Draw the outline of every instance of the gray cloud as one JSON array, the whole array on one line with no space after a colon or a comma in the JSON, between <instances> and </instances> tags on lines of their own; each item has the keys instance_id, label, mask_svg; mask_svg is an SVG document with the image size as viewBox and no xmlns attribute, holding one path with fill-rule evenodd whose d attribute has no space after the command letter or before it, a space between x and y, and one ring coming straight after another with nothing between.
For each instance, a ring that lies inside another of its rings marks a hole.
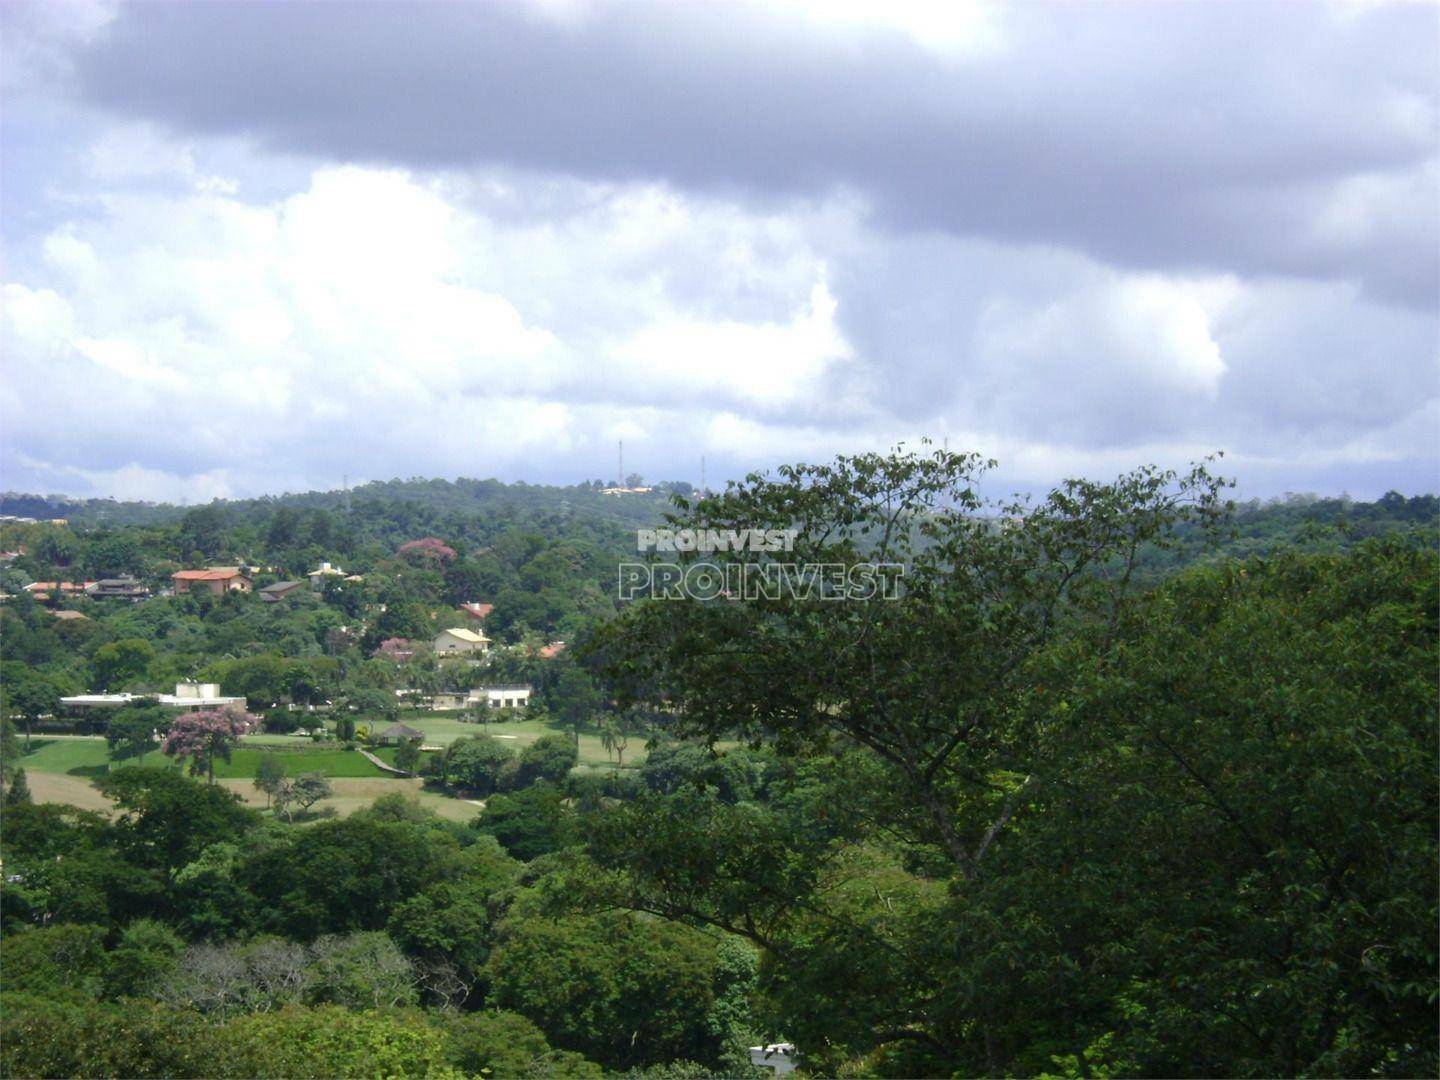
<instances>
[{"instance_id":1,"label":"gray cloud","mask_svg":"<svg viewBox=\"0 0 1440 1080\"><path fill-rule=\"evenodd\" d=\"M1433 306L1440 284L1436 242L1436 11L1423 5L1373 9L1312 4L1017 5L1000 9L996 45L970 56L939 53L896 31L817 27L791 11L723 4L581 6L564 22L504 4L144 4L129 6L75 58L80 92L91 103L193 132L250 136L272 149L331 158L442 168L497 164L611 180L660 180L691 190L786 197L846 189L859 193L886 227L1073 247L1125 267L1354 279L1375 297Z\"/></svg>"},{"instance_id":2,"label":"gray cloud","mask_svg":"<svg viewBox=\"0 0 1440 1080\"><path fill-rule=\"evenodd\" d=\"M1007 5L971 40L921 40L874 24L813 23L797 10L708 4L588 6L554 9L478 4L144 4L117 11L2 5L7 85L2 213L7 247L0 438L8 487L209 498L396 475L491 475L535 481L607 476L617 437L642 473L695 479L703 452L715 478L929 434L997 456L1020 487L1079 472L1103 476L1147 459L1173 465L1222 446L1248 492L1435 487L1440 390L1436 377L1436 49L1430 9L1247 4Z\"/></svg>"}]
</instances>

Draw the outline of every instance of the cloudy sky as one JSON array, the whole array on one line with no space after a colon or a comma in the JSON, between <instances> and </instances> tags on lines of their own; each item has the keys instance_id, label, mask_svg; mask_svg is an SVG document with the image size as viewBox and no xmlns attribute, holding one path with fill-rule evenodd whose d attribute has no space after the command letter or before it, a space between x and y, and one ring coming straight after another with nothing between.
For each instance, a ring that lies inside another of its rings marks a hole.
<instances>
[{"instance_id":1,"label":"cloudy sky","mask_svg":"<svg viewBox=\"0 0 1440 1080\"><path fill-rule=\"evenodd\" d=\"M928 436L1000 458L1004 483L1018 487L1223 451L1243 493L1435 491L1440 463L1439 6L1362 3L1044 4L861 2L610 4L554 0L525 4L3 4L0 486L14 490L197 501L401 476L476 476L549 483L611 477L620 438L628 472L695 481L706 456L710 478Z\"/></svg>"}]
</instances>

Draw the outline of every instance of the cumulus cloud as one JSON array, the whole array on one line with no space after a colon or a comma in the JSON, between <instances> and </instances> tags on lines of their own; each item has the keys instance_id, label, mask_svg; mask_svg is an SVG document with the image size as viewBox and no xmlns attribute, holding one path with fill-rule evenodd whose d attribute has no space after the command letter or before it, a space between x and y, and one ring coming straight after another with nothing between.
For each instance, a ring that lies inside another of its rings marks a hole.
<instances>
[{"instance_id":1,"label":"cumulus cloud","mask_svg":"<svg viewBox=\"0 0 1440 1080\"><path fill-rule=\"evenodd\" d=\"M214 191L109 194L101 218L68 223L44 239L32 280L5 286L6 442L77 477L100 475L85 464L125 446L135 470L116 477L146 487L158 471L231 477L223 487L264 488L266 462L314 456L310 482L334 482L347 455L364 459L347 471L510 471L625 430L640 438L686 408L784 410L821 393L832 364L851 361L819 263L790 251L775 270L759 266L750 248L774 243L770 223L736 214L725 228L662 195L619 191L526 251L554 223L502 222L447 198L443 185L392 171L346 167L318 170L305 189L275 203L254 204ZM701 302L686 303L691 285L657 277L650 251L672 245L689 248L710 274L734 278ZM589 304L566 309L563 288L575 272L537 275L533 260L563 260L577 248L576 260L597 276ZM58 428L36 403L57 396L82 424ZM766 278L787 283L758 306L747 296ZM624 300L601 308L595 294ZM716 294L728 291L735 303L717 305Z\"/></svg>"},{"instance_id":2,"label":"cumulus cloud","mask_svg":"<svg viewBox=\"0 0 1440 1080\"><path fill-rule=\"evenodd\" d=\"M862 4L628 5L562 0L531 5L273 5L3 6L9 107L0 132L6 159L0 451L7 487L191 498L335 485L342 478L464 474L561 481L611 476L616 439L625 439L627 465L651 476L695 479L704 453L713 479L799 457L812 459L930 435L1001 458L1017 484L1189 459L1221 447L1255 489L1435 486L1437 283L1436 45L1423 9L1378 6Z\"/></svg>"},{"instance_id":3,"label":"cumulus cloud","mask_svg":"<svg viewBox=\"0 0 1440 1080\"><path fill-rule=\"evenodd\" d=\"M1384 297L1432 306L1440 280L1434 243L1437 42L1432 11L1422 6L1197 4L1179 5L787 4L569 4L540 17L528 5L296 4L253 5L148 3L125 7L74 52L77 92L86 103L193 132L248 136L267 148L328 158L436 168L502 165L609 181L661 180L680 189L794 195L852 189L890 226L1015 241L1065 243L1100 259L1138 269L1345 277Z\"/></svg>"},{"instance_id":4,"label":"cumulus cloud","mask_svg":"<svg viewBox=\"0 0 1440 1080\"><path fill-rule=\"evenodd\" d=\"M981 315L975 341L977 358L985 367L986 395L1022 430L1038 427L1026 421L1025 410L1063 388L1043 426L1050 438L1061 437L1083 444L1127 444L1184 426L1178 414L1215 400L1228 367L1214 336L1213 319L1237 288L1228 281L1170 281L1156 277L1116 275L1085 283L1069 294L1035 303L1017 302L1002 296L988 304Z\"/></svg>"},{"instance_id":5,"label":"cumulus cloud","mask_svg":"<svg viewBox=\"0 0 1440 1080\"><path fill-rule=\"evenodd\" d=\"M1178 457L1216 444L1270 450L1243 422L1246 409L1326 432L1335 447L1401 422L1425 378L1358 397L1343 358L1327 365L1323 339L1280 403L1274 374L1295 368L1285 343L1336 309L1362 333L1416 352L1425 321L1400 309L1368 308L1349 286L1342 305L1315 285L1269 290L1227 277L1174 277L1118 271L1073 255L946 242L925 252L873 232L854 205L819 204L777 215L652 187L570 185L537 217L514 206L516 176L430 178L354 166L316 170L302 190L270 203L192 187L187 165L172 191L112 190L99 216L67 222L44 239L27 279L5 286L5 440L39 482L54 475L148 491L167 473L188 493L201 476L228 492L335 483L342 475L497 473L510 476L607 477L613 440L626 439L634 464L690 476L704 453L743 470L799 453L881 446L928 432L1038 466L1104 461L1113 449ZM56 427L44 401L61 399L74 423ZM1382 446L1403 452L1404 429ZM918 374L901 393L896 372Z\"/></svg>"}]
</instances>

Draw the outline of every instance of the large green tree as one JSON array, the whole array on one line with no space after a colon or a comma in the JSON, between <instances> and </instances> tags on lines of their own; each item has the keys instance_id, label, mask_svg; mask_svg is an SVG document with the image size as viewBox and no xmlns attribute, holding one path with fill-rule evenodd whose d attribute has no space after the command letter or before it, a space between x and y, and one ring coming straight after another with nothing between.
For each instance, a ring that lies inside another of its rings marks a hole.
<instances>
[{"instance_id":1,"label":"large green tree","mask_svg":"<svg viewBox=\"0 0 1440 1080\"><path fill-rule=\"evenodd\" d=\"M1037 504L988 506L976 491L987 464L974 455L939 452L843 457L828 465L784 467L776 478L753 476L720 496L681 506L671 523L677 528L729 530L795 530L792 552L749 551L679 554L674 558L753 573L777 562L804 567L901 567L904 586L889 600L880 587L840 601L818 589L696 599L661 598L634 604L597 635L596 646L625 697L665 708L675 730L713 740L730 736L777 739L784 747L814 746L836 737L867 747L889 766L915 814L905 824L917 838L939 845L963 877L974 878L1027 781L1027 761L999 734L1027 684L1026 665L1069 618L1112 624L1128 594L1140 547L1166 544L1180 521L1219 515L1221 485L1200 465L1183 476L1146 467L1106 484L1070 480ZM898 572L878 569L876 581Z\"/></svg>"},{"instance_id":2,"label":"large green tree","mask_svg":"<svg viewBox=\"0 0 1440 1080\"><path fill-rule=\"evenodd\" d=\"M760 943L774 960L763 973L768 997L818 1068L864 1054L868 1068L898 1074L1078 1072L1163 1075L1430 1074L1437 1064L1430 1000L1436 951L1434 874L1437 566L1433 544L1363 545L1352 552L1197 568L1151 594L1133 588L1139 550L1163 544L1190 512L1204 522L1219 509L1217 487L1202 470L1181 478L1144 470L1110 485L1067 484L1030 510L987 515L971 490L952 483L971 463L940 455L845 461L759 480L683 512L684 524L799 529L796 559L820 564L892 559L906 565L904 598L876 604L792 598L637 603L603 636L603 651L626 693L656 702L677 732L775 742L789 766L768 780L767 802L726 804L708 784L685 780L623 807L601 810L589 830L598 901L724 928Z\"/></svg>"},{"instance_id":3,"label":"large green tree","mask_svg":"<svg viewBox=\"0 0 1440 1080\"><path fill-rule=\"evenodd\" d=\"M155 699L147 699L133 702L117 710L110 718L106 728L106 738L112 760L125 761L133 758L143 761L144 755L156 747L168 724L169 716Z\"/></svg>"},{"instance_id":4,"label":"large green tree","mask_svg":"<svg viewBox=\"0 0 1440 1080\"><path fill-rule=\"evenodd\" d=\"M557 1044L617 1069L681 1059L712 1059L717 1046L705 1022L714 1000L714 945L706 936L676 924L642 921L624 914L605 917L513 920L507 924L489 966L494 1003L529 1017Z\"/></svg>"},{"instance_id":5,"label":"large green tree","mask_svg":"<svg viewBox=\"0 0 1440 1080\"><path fill-rule=\"evenodd\" d=\"M98 690L119 690L128 683L143 677L156 657L156 652L151 642L138 638L127 638L101 645L96 650L91 660L94 682Z\"/></svg>"},{"instance_id":6,"label":"large green tree","mask_svg":"<svg viewBox=\"0 0 1440 1080\"><path fill-rule=\"evenodd\" d=\"M129 766L113 771L96 782L101 792L115 801L118 815L114 826L119 847L138 865L152 867L171 873L195 859L210 844L242 838L256 824L256 813L244 807L238 796L225 789L186 778L173 769Z\"/></svg>"},{"instance_id":7,"label":"large green tree","mask_svg":"<svg viewBox=\"0 0 1440 1080\"><path fill-rule=\"evenodd\" d=\"M503 743L487 735L477 735L466 739L458 740L449 746L445 754L448 775L451 783L486 796L498 788L502 769L515 759L515 752Z\"/></svg>"}]
</instances>

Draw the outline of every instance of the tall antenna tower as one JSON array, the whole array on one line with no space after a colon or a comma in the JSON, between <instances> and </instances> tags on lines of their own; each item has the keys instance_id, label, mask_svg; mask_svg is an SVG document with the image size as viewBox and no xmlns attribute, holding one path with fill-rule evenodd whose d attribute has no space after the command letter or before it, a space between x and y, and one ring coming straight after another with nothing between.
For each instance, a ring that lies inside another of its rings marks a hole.
<instances>
[{"instance_id":1,"label":"tall antenna tower","mask_svg":"<svg viewBox=\"0 0 1440 1080\"><path fill-rule=\"evenodd\" d=\"M700 489L702 496L708 494L708 489L706 479L706 459L702 454L701 465Z\"/></svg>"},{"instance_id":2,"label":"tall antenna tower","mask_svg":"<svg viewBox=\"0 0 1440 1080\"><path fill-rule=\"evenodd\" d=\"M625 476L623 468L623 439L617 441L617 486L621 487L625 486Z\"/></svg>"}]
</instances>

